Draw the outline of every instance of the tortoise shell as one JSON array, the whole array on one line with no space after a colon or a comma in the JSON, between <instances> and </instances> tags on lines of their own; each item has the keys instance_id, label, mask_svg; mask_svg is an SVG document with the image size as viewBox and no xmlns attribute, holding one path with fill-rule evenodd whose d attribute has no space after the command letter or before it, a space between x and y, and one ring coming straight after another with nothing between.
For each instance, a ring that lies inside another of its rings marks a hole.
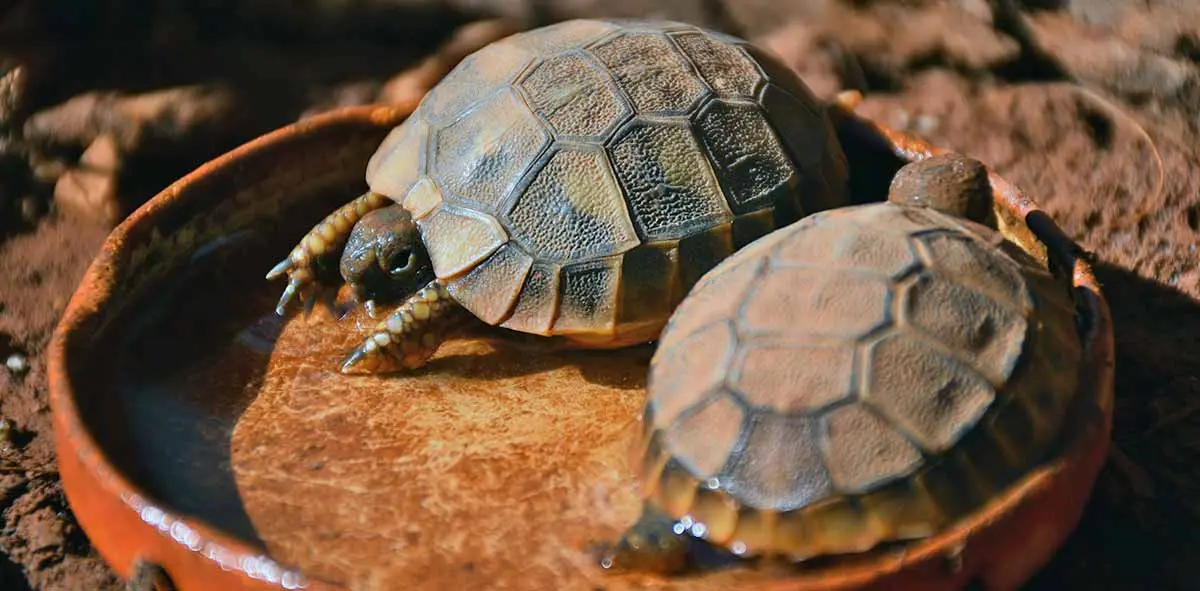
<instances>
[{"instance_id":1,"label":"tortoise shell","mask_svg":"<svg viewBox=\"0 0 1200 591\"><path fill-rule=\"evenodd\" d=\"M368 163L366 178L372 190L401 203L416 220L435 272L455 300L482 321L521 331L618 345L655 338L686 291L721 259L767 232L814 212L844 204L847 165L824 108L795 74L744 41L675 22L574 20L509 36L468 56L425 97L411 117L391 132Z\"/></svg>"},{"instance_id":2,"label":"tortoise shell","mask_svg":"<svg viewBox=\"0 0 1200 591\"><path fill-rule=\"evenodd\" d=\"M815 556L866 551L881 543L926 537L975 510L1050 451L1076 390L1081 349L1069 287L989 227L924 208L879 202L824 212L779 230L725 260L704 277L671 317L651 364L643 479L646 499L699 536L743 554L773 553L801 560Z\"/></svg>"}]
</instances>

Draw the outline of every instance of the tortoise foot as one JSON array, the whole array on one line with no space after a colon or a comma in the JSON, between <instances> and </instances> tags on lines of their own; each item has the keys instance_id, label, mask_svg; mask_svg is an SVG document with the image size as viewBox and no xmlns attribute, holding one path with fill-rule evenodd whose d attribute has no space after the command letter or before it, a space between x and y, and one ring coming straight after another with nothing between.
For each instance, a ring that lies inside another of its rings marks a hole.
<instances>
[{"instance_id":1,"label":"tortoise foot","mask_svg":"<svg viewBox=\"0 0 1200 591\"><path fill-rule=\"evenodd\" d=\"M266 278L271 281L287 274L288 282L274 311L282 317L287 305L294 299L300 299L309 310L318 299L325 299L329 291L336 291L335 282L327 278L336 277L337 259L353 227L363 216L389 203L386 197L376 193L368 192L333 212L310 230L288 255L267 273Z\"/></svg>"},{"instance_id":2,"label":"tortoise foot","mask_svg":"<svg viewBox=\"0 0 1200 591\"><path fill-rule=\"evenodd\" d=\"M467 316L466 311L457 304L440 281L434 280L412 296L386 319L378 324L369 336L343 360L340 370L344 374L373 374L399 372L417 369L429 360L448 336L458 328Z\"/></svg>"}]
</instances>

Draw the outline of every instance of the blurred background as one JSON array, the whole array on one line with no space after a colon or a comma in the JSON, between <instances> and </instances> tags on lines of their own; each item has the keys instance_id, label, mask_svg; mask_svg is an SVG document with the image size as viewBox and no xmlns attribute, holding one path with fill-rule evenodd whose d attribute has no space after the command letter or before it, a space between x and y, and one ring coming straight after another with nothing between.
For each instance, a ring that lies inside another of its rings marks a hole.
<instances>
[{"instance_id":1,"label":"blurred background","mask_svg":"<svg viewBox=\"0 0 1200 591\"><path fill-rule=\"evenodd\" d=\"M861 89L867 97L862 113L983 160L1033 195L1083 247L1096 254L1101 279L1114 310L1118 349L1118 404L1113 451L1078 533L1030 589L1195 589L1200 543L1200 158L1200 0L237 0L0 0L0 360L0 590L119 590L121 584L91 549L72 517L56 478L42 352L55 322L104 236L122 218L172 181L222 152L279 126L340 106L403 100L446 60L437 56L489 31L525 28L576 17L635 16L686 21L744 37L778 54L824 99L843 89Z\"/></svg>"}]
</instances>

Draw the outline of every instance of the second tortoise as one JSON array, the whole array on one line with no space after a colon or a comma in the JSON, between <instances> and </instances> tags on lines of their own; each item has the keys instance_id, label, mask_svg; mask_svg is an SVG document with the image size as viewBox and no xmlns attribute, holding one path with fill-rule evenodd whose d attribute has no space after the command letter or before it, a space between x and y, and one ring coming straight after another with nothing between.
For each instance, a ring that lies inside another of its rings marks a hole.
<instances>
[{"instance_id":1,"label":"second tortoise","mask_svg":"<svg viewBox=\"0 0 1200 591\"><path fill-rule=\"evenodd\" d=\"M641 519L608 551L606 566L672 572L687 568L689 540L698 538L739 558L774 556L793 562L866 552L882 545L929 537L978 510L1044 458L1060 438L1067 413L1077 395L1082 348L1070 286L985 223L991 218L991 194L979 179L984 167L958 156L941 156L907 165L894 179L890 201L821 212L773 233L733 255L705 276L674 314L661 339L650 368L641 471L645 508Z\"/></svg>"}]
</instances>

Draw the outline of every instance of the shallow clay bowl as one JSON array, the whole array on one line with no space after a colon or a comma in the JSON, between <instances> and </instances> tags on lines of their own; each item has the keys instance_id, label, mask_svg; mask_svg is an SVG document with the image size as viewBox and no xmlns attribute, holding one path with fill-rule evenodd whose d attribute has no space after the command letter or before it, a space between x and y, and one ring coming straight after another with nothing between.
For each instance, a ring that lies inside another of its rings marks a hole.
<instances>
[{"instance_id":1,"label":"shallow clay bowl","mask_svg":"<svg viewBox=\"0 0 1200 591\"><path fill-rule=\"evenodd\" d=\"M51 344L50 386L61 474L70 504L97 549L121 576L163 572L182 590L482 588L559 589L956 589L975 582L1010 589L1038 570L1074 528L1106 452L1112 406L1113 353L1109 314L1088 264L1037 205L997 177L997 213L1007 236L1053 268L1072 272L1079 290L1087 352L1081 404L1060 452L980 513L937 537L907 547L787 572L737 569L672 580L600 572L594 545L613 538L636 517L639 506L628 453L638 432L650 346L614 351L566 351L550 341L480 328L446 345L425 369L404 377L349 377L335 373L339 356L358 341L362 319L352 312L340 321L323 308L280 320L271 310L282 286L262 276L323 215L364 190L364 166L381 139L410 112L411 106L352 108L314 118L267 135L207 164L152 199L113 232L72 299ZM891 176L904 160L930 154L929 146L891 136L847 112L838 112L839 129L850 158L858 201L883 199Z\"/></svg>"}]
</instances>

